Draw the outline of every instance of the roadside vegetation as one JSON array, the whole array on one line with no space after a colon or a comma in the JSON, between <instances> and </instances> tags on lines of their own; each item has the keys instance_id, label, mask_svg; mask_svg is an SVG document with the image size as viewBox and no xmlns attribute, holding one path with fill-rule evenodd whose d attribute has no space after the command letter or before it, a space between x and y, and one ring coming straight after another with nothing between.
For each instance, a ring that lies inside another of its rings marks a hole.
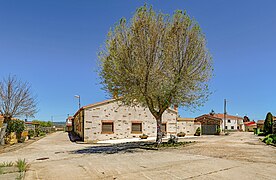
<instances>
[{"instance_id":1,"label":"roadside vegetation","mask_svg":"<svg viewBox=\"0 0 276 180\"><path fill-rule=\"evenodd\" d=\"M25 159L19 159L15 162L10 162L12 161L8 162L9 161L5 162L1 162L0 165L0 180L1 178L2 180L1 175L12 173L16 173L17 174L16 179L22 179L24 178L24 174L27 170L29 166L29 165Z\"/></svg>"},{"instance_id":2,"label":"roadside vegetation","mask_svg":"<svg viewBox=\"0 0 276 180\"><path fill-rule=\"evenodd\" d=\"M272 145L276 146L276 136L275 131L273 135L273 116L271 112L270 112L268 113L267 113L264 124L263 131L258 134L258 136L265 136L265 138L261 139L262 141L263 142L267 144L268 145Z\"/></svg>"},{"instance_id":3,"label":"roadside vegetation","mask_svg":"<svg viewBox=\"0 0 276 180\"><path fill-rule=\"evenodd\" d=\"M268 145L272 145L276 146L276 134L272 134L268 135L261 141L267 144Z\"/></svg>"}]
</instances>

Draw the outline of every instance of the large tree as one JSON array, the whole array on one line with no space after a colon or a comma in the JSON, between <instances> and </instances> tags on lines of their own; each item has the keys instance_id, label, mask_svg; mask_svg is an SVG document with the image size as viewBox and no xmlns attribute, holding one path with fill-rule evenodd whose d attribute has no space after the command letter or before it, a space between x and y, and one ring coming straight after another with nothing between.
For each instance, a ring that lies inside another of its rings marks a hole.
<instances>
[{"instance_id":1,"label":"large tree","mask_svg":"<svg viewBox=\"0 0 276 180\"><path fill-rule=\"evenodd\" d=\"M272 116L271 112L268 112L265 119L264 126L264 130L265 134L272 134L273 119L273 114Z\"/></svg>"},{"instance_id":2,"label":"large tree","mask_svg":"<svg viewBox=\"0 0 276 180\"><path fill-rule=\"evenodd\" d=\"M30 85L26 82L23 82L18 79L14 76L9 75L8 77L3 79L0 83L0 113L4 118L4 124L2 130L1 128L0 139L2 145L4 143L3 138L5 134L7 123L14 117L20 117L25 116L32 117L37 112L36 105L36 99L32 94L30 89Z\"/></svg>"},{"instance_id":3,"label":"large tree","mask_svg":"<svg viewBox=\"0 0 276 180\"><path fill-rule=\"evenodd\" d=\"M128 22L122 18L119 23L112 28L109 33L103 49L99 52L100 66L100 75L105 89L111 94L115 94L119 96L121 101L127 105L133 106L140 104L148 108L157 121L157 143L162 142L161 122L162 124L162 115L166 109L173 105L189 107L196 107L204 102L207 98L209 93L208 88L208 82L212 74L212 64L209 52L206 46L206 40L198 23L184 12L178 10L171 16L160 13L156 13L153 9L145 6L137 9L132 19Z\"/></svg>"}]
</instances>

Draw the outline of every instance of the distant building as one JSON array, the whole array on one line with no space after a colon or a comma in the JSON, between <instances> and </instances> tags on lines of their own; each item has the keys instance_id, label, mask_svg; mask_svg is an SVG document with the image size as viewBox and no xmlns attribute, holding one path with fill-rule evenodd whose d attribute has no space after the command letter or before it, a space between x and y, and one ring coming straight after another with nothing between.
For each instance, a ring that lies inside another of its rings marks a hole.
<instances>
[{"instance_id":1,"label":"distant building","mask_svg":"<svg viewBox=\"0 0 276 180\"><path fill-rule=\"evenodd\" d=\"M244 122L245 127L245 131L249 132L253 132L255 127L256 128L257 128L257 124L253 121L249 121L251 122Z\"/></svg>"},{"instance_id":2,"label":"distant building","mask_svg":"<svg viewBox=\"0 0 276 180\"><path fill-rule=\"evenodd\" d=\"M264 127L264 124L265 120L258 120L257 123L257 128L261 129L259 130L262 131L263 131Z\"/></svg>"},{"instance_id":3,"label":"distant building","mask_svg":"<svg viewBox=\"0 0 276 180\"><path fill-rule=\"evenodd\" d=\"M73 130L73 118L74 120L73 116L69 116L66 120L65 131L68 132Z\"/></svg>"},{"instance_id":4,"label":"distant building","mask_svg":"<svg viewBox=\"0 0 276 180\"><path fill-rule=\"evenodd\" d=\"M221 130L223 125L222 122L223 122L222 119L217 117L213 115L207 114L205 114L201 116L195 118L195 122L200 123L201 127L201 134L204 135L213 135L217 134L218 129L220 129Z\"/></svg>"},{"instance_id":5,"label":"distant building","mask_svg":"<svg viewBox=\"0 0 276 180\"><path fill-rule=\"evenodd\" d=\"M244 124L243 119L242 117L226 114L225 120L227 121L225 123L224 120L224 114L220 113L218 114L214 114L214 118L215 117L222 119L223 123L222 121L223 126L222 124L222 129L224 129L224 126L226 130L237 131L244 131L245 129L245 128Z\"/></svg>"}]
</instances>

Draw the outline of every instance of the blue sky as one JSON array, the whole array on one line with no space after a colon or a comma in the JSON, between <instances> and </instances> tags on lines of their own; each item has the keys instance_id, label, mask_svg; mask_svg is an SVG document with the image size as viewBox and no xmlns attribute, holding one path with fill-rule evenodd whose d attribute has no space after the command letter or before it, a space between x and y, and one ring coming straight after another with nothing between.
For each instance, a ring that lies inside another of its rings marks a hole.
<instances>
[{"instance_id":1,"label":"blue sky","mask_svg":"<svg viewBox=\"0 0 276 180\"><path fill-rule=\"evenodd\" d=\"M97 67L97 53L100 47L105 41L108 30L123 17L130 19L138 7L142 6L145 2L156 10L164 13L171 14L178 9L186 10L188 14L196 19L202 27L208 41L208 47L213 57L214 65L214 76L210 83L210 88L213 93L208 102L196 111L190 112L181 107L180 112L181 117L193 117L210 112L212 108L217 112L223 112L223 98L227 99L227 110L229 114L248 115L251 120L264 119L269 110L276 116L276 85L275 81L276 55L276 2L272 0L263 1L259 0L233 0L229 1L223 0L194 0L172 1L104 0L95 1L87 0L78 1L74 0L55 0L39 1L33 0L23 1L15 0L5 1L1 0L0 5L0 79L10 74L17 75L21 80L30 82L33 92L38 96L38 105L39 111L36 115L36 119L50 120L52 115L55 121L65 121L67 114L73 115L78 107L78 100L73 96L78 93L81 97L81 104L85 105L104 100L109 97L101 88L96 71Z\"/></svg>"}]
</instances>

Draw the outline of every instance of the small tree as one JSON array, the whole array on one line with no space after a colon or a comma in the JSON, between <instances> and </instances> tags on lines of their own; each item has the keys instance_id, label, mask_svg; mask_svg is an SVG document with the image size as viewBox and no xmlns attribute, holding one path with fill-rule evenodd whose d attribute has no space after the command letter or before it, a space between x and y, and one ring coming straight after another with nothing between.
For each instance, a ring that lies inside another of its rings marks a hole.
<instances>
[{"instance_id":1,"label":"small tree","mask_svg":"<svg viewBox=\"0 0 276 180\"><path fill-rule=\"evenodd\" d=\"M9 121L7 127L7 133L16 132L17 136L20 137L21 133L24 131L25 127L25 122L21 120L11 120L13 121Z\"/></svg>"},{"instance_id":2,"label":"small tree","mask_svg":"<svg viewBox=\"0 0 276 180\"><path fill-rule=\"evenodd\" d=\"M243 122L250 122L250 118L249 120L248 116L244 116L243 118Z\"/></svg>"},{"instance_id":3,"label":"small tree","mask_svg":"<svg viewBox=\"0 0 276 180\"><path fill-rule=\"evenodd\" d=\"M32 95L29 84L25 82L22 82L15 77L17 76L11 76L11 75L7 77L9 78L4 78L0 83L0 114L2 114L4 118L4 124L2 129L1 130L0 136L1 144L3 144L3 138L5 134L7 125L6 123L10 121L13 117L26 116L30 117L32 116L37 112L36 107L36 101L34 97Z\"/></svg>"},{"instance_id":4,"label":"small tree","mask_svg":"<svg viewBox=\"0 0 276 180\"><path fill-rule=\"evenodd\" d=\"M174 13L173 17L159 13L155 13L152 8L143 7L138 8L131 21L128 24L124 18L109 32L105 47L99 54L99 58L101 63L100 70L100 75L105 89L112 94L118 95L123 103L127 105L134 106L138 104L148 108L157 121L157 135L156 142L161 144L162 138L161 126L162 120L162 115L166 109L173 105L189 107L196 107L201 104L207 99L208 93L208 81L212 73L212 65L210 55L206 47L206 40L197 22L193 19L189 17L186 13L179 10Z\"/></svg>"},{"instance_id":5,"label":"small tree","mask_svg":"<svg viewBox=\"0 0 276 180\"><path fill-rule=\"evenodd\" d=\"M269 112L268 114L267 112L266 118L264 124L264 133L267 134L272 134L272 130L273 120L273 115Z\"/></svg>"}]
</instances>

